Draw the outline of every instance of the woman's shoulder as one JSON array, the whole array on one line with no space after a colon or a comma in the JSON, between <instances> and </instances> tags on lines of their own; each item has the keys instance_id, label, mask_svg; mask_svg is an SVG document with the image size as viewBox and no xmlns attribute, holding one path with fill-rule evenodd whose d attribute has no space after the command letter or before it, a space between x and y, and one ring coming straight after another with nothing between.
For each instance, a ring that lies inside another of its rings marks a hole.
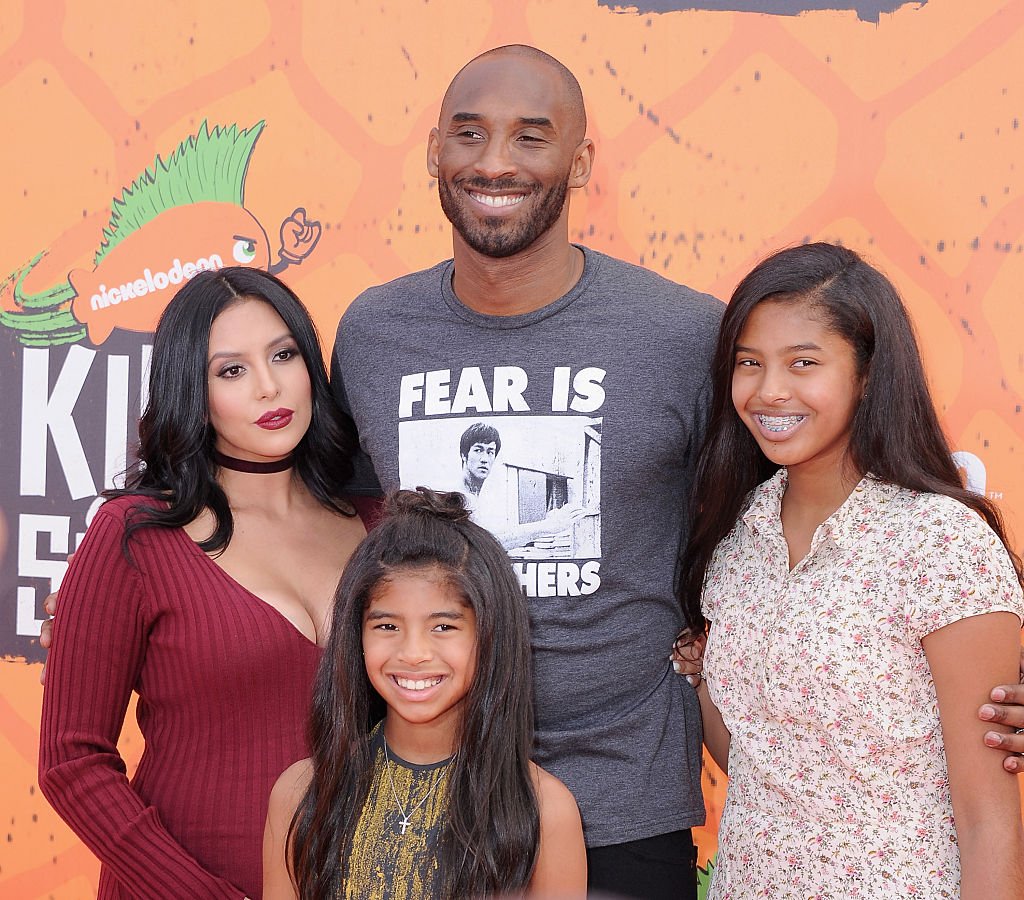
<instances>
[{"instance_id":1,"label":"woman's shoulder","mask_svg":"<svg viewBox=\"0 0 1024 900\"><path fill-rule=\"evenodd\" d=\"M125 529L140 509L157 508L160 504L159 500L145 495L130 493L124 493L107 499L97 506L88 520L90 527L93 523L104 522L107 528L113 527L121 532Z\"/></svg>"},{"instance_id":2,"label":"woman's shoulder","mask_svg":"<svg viewBox=\"0 0 1024 900\"><path fill-rule=\"evenodd\" d=\"M133 510L140 508L158 508L166 503L156 498L148 495L136 493L120 493L115 496L108 498L97 508L97 512L121 520L129 516Z\"/></svg>"}]
</instances>

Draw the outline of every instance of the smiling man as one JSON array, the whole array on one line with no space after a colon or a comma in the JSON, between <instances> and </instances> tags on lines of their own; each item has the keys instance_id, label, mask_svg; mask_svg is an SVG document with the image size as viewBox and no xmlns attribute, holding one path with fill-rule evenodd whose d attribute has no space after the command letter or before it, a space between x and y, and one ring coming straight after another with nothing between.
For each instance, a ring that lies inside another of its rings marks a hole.
<instances>
[{"instance_id":1,"label":"smiling man","mask_svg":"<svg viewBox=\"0 0 1024 900\"><path fill-rule=\"evenodd\" d=\"M591 177L594 156L578 81L560 62L532 47L512 46L492 50L466 64L449 86L427 145L427 166L453 230L453 259L365 292L353 302L338 328L332 384L357 423L363 447L383 488L438 484L452 439L484 418L502 437L476 443L501 455L502 502L498 520L483 522L514 550L512 565L531 603L536 694L536 762L562 778L577 797L584 822L591 889L644 898L694 897L696 881L691 827L703 822L699 707L692 687L673 673L666 655L682 622L672 591L678 548L685 534L685 508L704 425L709 359L722 308L719 302L632 265L569 242L568 198ZM465 493L496 477L491 460L474 459L467 447Z\"/></svg>"}]
</instances>

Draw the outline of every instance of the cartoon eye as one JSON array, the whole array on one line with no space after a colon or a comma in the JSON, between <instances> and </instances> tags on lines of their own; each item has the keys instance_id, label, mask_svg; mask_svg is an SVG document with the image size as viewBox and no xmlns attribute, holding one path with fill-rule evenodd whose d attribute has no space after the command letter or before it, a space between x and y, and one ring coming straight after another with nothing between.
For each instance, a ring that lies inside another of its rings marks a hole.
<instances>
[{"instance_id":1,"label":"cartoon eye","mask_svg":"<svg viewBox=\"0 0 1024 900\"><path fill-rule=\"evenodd\" d=\"M242 238L237 240L233 246L233 256L236 261L242 264L246 264L252 262L256 254L256 244L255 239Z\"/></svg>"}]
</instances>

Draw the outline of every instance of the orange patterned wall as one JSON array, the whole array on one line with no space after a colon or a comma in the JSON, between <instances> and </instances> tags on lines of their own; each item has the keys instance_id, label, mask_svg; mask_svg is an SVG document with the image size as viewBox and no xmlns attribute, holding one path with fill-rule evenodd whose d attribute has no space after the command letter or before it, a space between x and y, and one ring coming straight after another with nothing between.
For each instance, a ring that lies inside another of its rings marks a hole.
<instances>
[{"instance_id":1,"label":"orange patterned wall","mask_svg":"<svg viewBox=\"0 0 1024 900\"><path fill-rule=\"evenodd\" d=\"M89 267L114 195L207 120L212 124L265 125L246 177L245 206L269 233L299 205L324 226L320 245L289 278L329 336L346 305L363 287L430 264L450 252L448 232L424 166L424 143L445 86L459 64L485 48L508 42L532 42L562 59L582 82L598 152L594 179L573 202L573 237L725 298L741 275L769 249L808 238L836 239L865 252L900 284L917 322L935 395L954 445L980 459L973 471L1024 535L1024 474L1018 461L1024 432L1024 328L1021 315L1024 251L1024 4L1010 0L938 0L889 4L877 23L837 2L834 10L794 15L713 11L730 3L660 3L679 10L650 15L592 0L243 0L156 2L152 0L50 0L41 4L5 0L0 17L0 103L9 124L0 148L0 277L47 248L53 272ZM12 898L91 898L98 865L50 811L34 783L39 704L38 665L15 659L0 663L0 760L3 827L0 831L0 894ZM0 553L12 559L16 509L0 508ZM707 776L709 809L715 822L723 793ZM124 755L137 759L141 739L128 727ZM715 849L713 829L701 831L702 859ZM16 453L0 429L5 467ZM0 603L12 602L13 585L3 582Z\"/></svg>"}]
</instances>

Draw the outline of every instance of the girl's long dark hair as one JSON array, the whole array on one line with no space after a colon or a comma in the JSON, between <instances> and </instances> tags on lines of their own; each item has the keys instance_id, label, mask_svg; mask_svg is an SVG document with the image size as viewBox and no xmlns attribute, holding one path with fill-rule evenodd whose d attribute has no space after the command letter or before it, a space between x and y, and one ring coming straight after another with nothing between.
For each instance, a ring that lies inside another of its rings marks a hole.
<instances>
[{"instance_id":1,"label":"girl's long dark hair","mask_svg":"<svg viewBox=\"0 0 1024 900\"><path fill-rule=\"evenodd\" d=\"M765 301L806 303L828 328L851 344L865 391L852 420L847 454L853 470L909 489L951 496L978 513L1001 538L1021 579L1021 561L1011 549L1000 512L987 498L965 489L933 406L912 325L893 283L852 250L821 242L784 249L760 263L737 286L723 318L712 366L713 397L708 430L696 477L690 538L681 565L680 598L688 625L701 629L700 597L706 572L717 544L729 533L748 502L751 490L780 468L765 457L732 406L731 389L737 341L753 308Z\"/></svg>"},{"instance_id":2,"label":"girl's long dark hair","mask_svg":"<svg viewBox=\"0 0 1024 900\"><path fill-rule=\"evenodd\" d=\"M448 799L438 845L438 896L452 899L520 891L526 887L535 867L539 838L539 813L529 762L533 744L532 667L526 603L507 556L493 536L470 520L461 493L440 494L421 488L416 492L400 491L387 501L384 520L358 547L346 567L336 594L330 635L315 681L309 731L313 776L289 830L289 862L302 900L332 900L345 883L353 837L374 777L369 737L370 726L385 714L384 704L368 679L361 652L364 609L390 577L426 569L441 570L451 586L476 613L477 673L464 701L455 757L448 778Z\"/></svg>"},{"instance_id":3,"label":"girl's long dark hair","mask_svg":"<svg viewBox=\"0 0 1024 900\"><path fill-rule=\"evenodd\" d=\"M350 475L356 442L354 425L336 406L329 385L317 331L304 305L288 287L269 273L251 267L231 267L198 273L177 292L161 315L154 338L149 381L149 401L140 421L137 460L127 471L124 489L106 491L104 496L138 495L166 501L157 506L142 503L133 510L125 534L125 548L134 532L146 526L181 527L194 520L205 508L212 512L216 526L212 535L198 545L206 552L222 551L233 534L233 521L226 495L215 478L217 467L212 456L215 434L209 423L207 382L209 337L213 322L226 308L241 301L265 301L278 313L290 331L309 372L312 397L312 416L308 430L294 450L295 470L313 496L323 505L347 516L355 513L343 499L343 485Z\"/></svg>"}]
</instances>

